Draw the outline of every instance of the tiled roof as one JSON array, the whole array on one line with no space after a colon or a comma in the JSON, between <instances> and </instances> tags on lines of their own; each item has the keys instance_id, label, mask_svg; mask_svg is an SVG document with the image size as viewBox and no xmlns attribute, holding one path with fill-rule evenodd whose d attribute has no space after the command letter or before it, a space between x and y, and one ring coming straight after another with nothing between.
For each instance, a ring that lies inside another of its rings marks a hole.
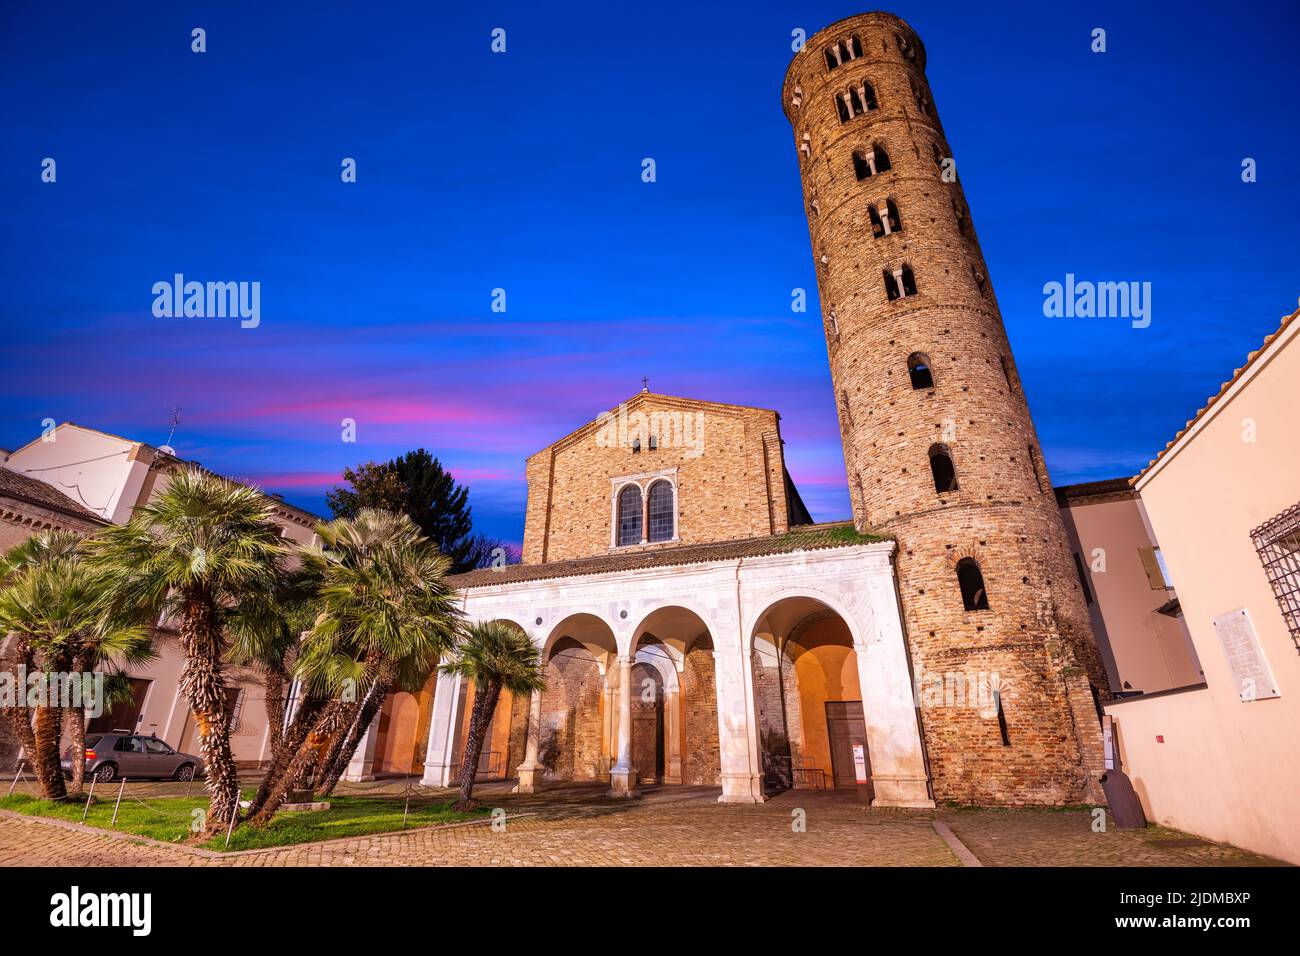
<instances>
[{"instance_id":1,"label":"tiled roof","mask_svg":"<svg viewBox=\"0 0 1300 956\"><path fill-rule=\"evenodd\" d=\"M51 485L0 465L0 495L61 512L76 518L102 524L107 524L104 518L61 492Z\"/></svg>"},{"instance_id":2,"label":"tiled roof","mask_svg":"<svg viewBox=\"0 0 1300 956\"><path fill-rule=\"evenodd\" d=\"M580 559L533 564L508 565L498 569L482 569L448 577L447 582L452 588L465 589L510 583L691 564L808 550L817 550L878 542L886 538L856 532L851 522L835 522L798 527L786 533L703 544L678 546L654 550L634 550Z\"/></svg>"},{"instance_id":3,"label":"tiled roof","mask_svg":"<svg viewBox=\"0 0 1300 956\"><path fill-rule=\"evenodd\" d=\"M1260 348L1249 353L1243 365L1235 370L1231 378L1222 384L1218 392L1210 397L1206 403L1166 445L1129 483L1135 485L1146 474L1200 421L1243 375L1262 352L1279 337L1300 314L1300 308L1296 311L1283 317L1277 330L1265 338Z\"/></svg>"}]
</instances>

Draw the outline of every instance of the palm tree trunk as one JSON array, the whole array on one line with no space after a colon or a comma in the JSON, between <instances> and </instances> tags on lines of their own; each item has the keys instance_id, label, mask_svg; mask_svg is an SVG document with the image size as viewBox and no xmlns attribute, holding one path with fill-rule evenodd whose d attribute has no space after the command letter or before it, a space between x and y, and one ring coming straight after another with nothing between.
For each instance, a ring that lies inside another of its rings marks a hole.
<instances>
[{"instance_id":1,"label":"palm tree trunk","mask_svg":"<svg viewBox=\"0 0 1300 956\"><path fill-rule=\"evenodd\" d=\"M79 708L74 708L67 711L68 726L70 741L70 749L72 754L71 767L71 780L69 789L72 794L80 794L84 784L85 761L84 757L85 747L85 712Z\"/></svg>"},{"instance_id":2,"label":"palm tree trunk","mask_svg":"<svg viewBox=\"0 0 1300 956\"><path fill-rule=\"evenodd\" d=\"M264 674L265 705L267 715L270 747L273 760L278 757L284 745L285 729L286 696L290 680L286 672L278 668L268 668Z\"/></svg>"},{"instance_id":3,"label":"palm tree trunk","mask_svg":"<svg viewBox=\"0 0 1300 956\"><path fill-rule=\"evenodd\" d=\"M67 795L60 764L59 746L62 734L62 708L47 706L37 706L32 759L35 774L45 797L52 800L64 800Z\"/></svg>"},{"instance_id":4,"label":"palm tree trunk","mask_svg":"<svg viewBox=\"0 0 1300 956\"><path fill-rule=\"evenodd\" d=\"M68 713L68 730L72 755L70 792L79 795L84 785L85 764L84 755L85 749L86 711L81 708L73 708ZM93 662L87 652L77 656L72 663L72 672L80 674L90 673Z\"/></svg>"},{"instance_id":5,"label":"palm tree trunk","mask_svg":"<svg viewBox=\"0 0 1300 956\"><path fill-rule=\"evenodd\" d=\"M472 792L478 765L484 745L487 730L491 721L501 689L501 681L490 680L485 688L476 689L475 697L460 775L459 798L455 806L459 810L468 810L474 807Z\"/></svg>"},{"instance_id":6,"label":"palm tree trunk","mask_svg":"<svg viewBox=\"0 0 1300 956\"><path fill-rule=\"evenodd\" d=\"M324 707L284 772L272 787L267 797L258 810L250 816L249 823L256 827L265 826L270 821L301 775L318 757L317 750L343 727L350 716L355 704L332 699Z\"/></svg>"},{"instance_id":7,"label":"palm tree trunk","mask_svg":"<svg viewBox=\"0 0 1300 956\"><path fill-rule=\"evenodd\" d=\"M390 685L376 680L369 689L346 734L340 737L332 749L322 777L316 788L317 795L327 797L331 794L352 760L362 737L370 726L386 699Z\"/></svg>"},{"instance_id":8,"label":"palm tree trunk","mask_svg":"<svg viewBox=\"0 0 1300 956\"><path fill-rule=\"evenodd\" d=\"M207 822L209 832L224 829L230 821L238 816L239 792L238 775L229 741L229 717L226 710L227 687L221 672L221 644L220 627L215 606L207 595L188 595L180 616L180 637L185 656L180 685L188 700L199 731L199 749L205 765L206 786L211 798Z\"/></svg>"},{"instance_id":9,"label":"palm tree trunk","mask_svg":"<svg viewBox=\"0 0 1300 956\"><path fill-rule=\"evenodd\" d=\"M248 811L250 816L255 815L266 802L274 788L287 773L289 766L306 739L326 701L318 697L306 697L301 701L288 729L284 734L279 752L273 755L272 763L261 783Z\"/></svg>"},{"instance_id":10,"label":"palm tree trunk","mask_svg":"<svg viewBox=\"0 0 1300 956\"><path fill-rule=\"evenodd\" d=\"M16 705L12 708L4 708L5 716L10 722L12 732L25 756L27 766L31 768L36 752L35 738L32 725L33 721L32 709L27 706L27 686L16 687ZM35 669L34 654L30 647L22 637L18 636L15 641L15 664L14 673L33 673Z\"/></svg>"}]
</instances>

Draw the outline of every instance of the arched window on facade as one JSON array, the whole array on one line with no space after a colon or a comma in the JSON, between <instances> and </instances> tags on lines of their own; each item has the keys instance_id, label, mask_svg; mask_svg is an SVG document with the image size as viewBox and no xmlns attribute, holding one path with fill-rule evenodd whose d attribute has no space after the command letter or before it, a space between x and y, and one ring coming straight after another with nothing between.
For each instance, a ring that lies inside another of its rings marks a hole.
<instances>
[{"instance_id":1,"label":"arched window on facade","mask_svg":"<svg viewBox=\"0 0 1300 956\"><path fill-rule=\"evenodd\" d=\"M674 537L675 515L674 490L670 481L660 479L650 486L648 497L648 542L671 541Z\"/></svg>"},{"instance_id":2,"label":"arched window on facade","mask_svg":"<svg viewBox=\"0 0 1300 956\"><path fill-rule=\"evenodd\" d=\"M908 368L912 389L926 389L935 387L929 356L920 352L910 355L908 361Z\"/></svg>"},{"instance_id":3,"label":"arched window on facade","mask_svg":"<svg viewBox=\"0 0 1300 956\"><path fill-rule=\"evenodd\" d=\"M971 558L964 558L957 564L957 576L964 607L966 611L986 610L989 606L982 573L977 562Z\"/></svg>"},{"instance_id":4,"label":"arched window on facade","mask_svg":"<svg viewBox=\"0 0 1300 956\"><path fill-rule=\"evenodd\" d=\"M955 491L959 488L955 472L955 468L947 445L936 443L929 448L929 459L936 492L941 493Z\"/></svg>"},{"instance_id":5,"label":"arched window on facade","mask_svg":"<svg viewBox=\"0 0 1300 956\"><path fill-rule=\"evenodd\" d=\"M619 492L617 507L617 542L619 546L640 544L642 539L642 495L640 487L630 483Z\"/></svg>"}]
</instances>

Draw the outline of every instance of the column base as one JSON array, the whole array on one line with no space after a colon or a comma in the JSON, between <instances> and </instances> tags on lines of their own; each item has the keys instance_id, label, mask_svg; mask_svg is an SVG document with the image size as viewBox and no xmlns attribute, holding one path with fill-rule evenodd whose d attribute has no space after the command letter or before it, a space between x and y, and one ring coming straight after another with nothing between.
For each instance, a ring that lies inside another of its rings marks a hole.
<instances>
[{"instance_id":1,"label":"column base","mask_svg":"<svg viewBox=\"0 0 1300 956\"><path fill-rule=\"evenodd\" d=\"M517 793L538 793L542 788L543 784L544 768L540 767L529 767L521 766L517 768L518 780Z\"/></svg>"},{"instance_id":2,"label":"column base","mask_svg":"<svg viewBox=\"0 0 1300 956\"><path fill-rule=\"evenodd\" d=\"M426 767L420 782L422 786L440 789L450 787L449 776L449 768L445 766L434 765Z\"/></svg>"},{"instance_id":3,"label":"column base","mask_svg":"<svg viewBox=\"0 0 1300 956\"><path fill-rule=\"evenodd\" d=\"M871 803L872 807L893 807L931 809L935 808L935 803L928 793L927 778L880 777L873 774L872 783L875 796Z\"/></svg>"},{"instance_id":4,"label":"column base","mask_svg":"<svg viewBox=\"0 0 1300 956\"><path fill-rule=\"evenodd\" d=\"M610 774L610 788L607 792L607 796L627 798L634 797L639 795L636 789L637 781L637 775L635 770L613 770Z\"/></svg>"},{"instance_id":5,"label":"column base","mask_svg":"<svg viewBox=\"0 0 1300 956\"><path fill-rule=\"evenodd\" d=\"M761 774L722 774L723 793L717 800L723 803L735 803L756 804L766 802L766 796L763 789Z\"/></svg>"},{"instance_id":6,"label":"column base","mask_svg":"<svg viewBox=\"0 0 1300 956\"><path fill-rule=\"evenodd\" d=\"M342 778L345 782L368 782L377 779L375 775L371 773L359 773L355 774L350 772L345 772Z\"/></svg>"}]
</instances>

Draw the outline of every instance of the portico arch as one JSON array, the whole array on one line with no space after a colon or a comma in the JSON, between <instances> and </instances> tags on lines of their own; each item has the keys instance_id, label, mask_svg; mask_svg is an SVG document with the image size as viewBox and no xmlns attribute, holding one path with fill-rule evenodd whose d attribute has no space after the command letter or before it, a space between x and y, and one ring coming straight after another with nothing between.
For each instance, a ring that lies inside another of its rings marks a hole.
<instances>
[{"instance_id":1,"label":"portico arch","mask_svg":"<svg viewBox=\"0 0 1300 956\"><path fill-rule=\"evenodd\" d=\"M649 611L632 631L633 667L633 748L635 768L643 781L657 780L669 784L718 785L721 780L721 767L713 635L699 610L675 602ZM650 732L656 736L650 743L641 738ZM648 700L658 689L658 701ZM652 664L658 677L648 672ZM654 766L648 764L653 754Z\"/></svg>"},{"instance_id":2,"label":"portico arch","mask_svg":"<svg viewBox=\"0 0 1300 956\"><path fill-rule=\"evenodd\" d=\"M869 780L870 768L867 727L859 676L859 654L850 620L826 599L805 594L794 594L772 599L755 617L750 634L750 662L754 692L754 705L765 791L795 788L855 786L855 747L860 747Z\"/></svg>"},{"instance_id":3,"label":"portico arch","mask_svg":"<svg viewBox=\"0 0 1300 956\"><path fill-rule=\"evenodd\" d=\"M597 780L605 778L610 768L608 733L603 715L608 712L607 697L608 676L619 651L612 628L594 613L580 612L566 617L553 627L543 646L545 690L541 691L537 733L537 758L544 780Z\"/></svg>"}]
</instances>

